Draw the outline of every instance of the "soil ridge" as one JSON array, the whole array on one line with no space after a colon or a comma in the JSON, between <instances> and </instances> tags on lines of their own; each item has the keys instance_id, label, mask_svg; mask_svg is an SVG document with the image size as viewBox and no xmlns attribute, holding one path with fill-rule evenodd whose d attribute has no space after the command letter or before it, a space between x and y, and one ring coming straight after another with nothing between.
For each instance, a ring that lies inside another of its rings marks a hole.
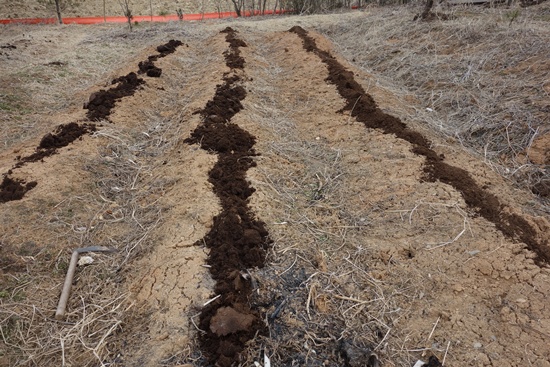
<instances>
[{"instance_id":1,"label":"soil ridge","mask_svg":"<svg viewBox=\"0 0 550 367\"><path fill-rule=\"evenodd\" d=\"M81 137L85 134L97 131L97 125L93 123L87 123L79 124L74 122L56 126L55 132L44 135L34 153L22 158L17 156L18 162L7 173L3 174L3 180L0 186L0 203L16 200L21 200L27 192L37 186L37 181L26 182L20 179L13 179L9 177L15 169L21 168L27 163L40 161L56 153L59 148L63 148ZM84 109L88 109L87 118L92 121L107 120L116 102L125 97L133 95L145 81L137 77L136 73L132 72L126 75L112 80L111 84L117 85L109 89L93 93L89 98L89 102L84 104ZM183 45L182 41L172 39L156 48L159 54L149 56L147 60L138 64L139 73L145 73L151 77L160 77L162 70L154 65L154 61L175 52L177 47Z\"/></svg>"},{"instance_id":2,"label":"soil ridge","mask_svg":"<svg viewBox=\"0 0 550 367\"><path fill-rule=\"evenodd\" d=\"M240 55L239 47L246 47L246 43L236 37L235 31L229 27L220 32L226 34L226 40L229 44L229 50L224 53L227 65L232 72L223 76L224 84L218 85L214 96L199 113L204 120L185 141L190 144L200 144L201 148L218 154L218 161L209 173L209 181L221 202L222 212L214 217L211 230L204 238L195 244L199 246L206 245L210 251L207 262L216 285L214 290L217 298L202 310L200 318L200 328L206 332L200 336L201 348L210 362L216 366L227 367L238 362L240 352L245 348L245 343L266 330L258 311L250 307L249 296L253 289L251 277L246 269L264 266L266 251L270 243L265 223L256 219L254 214L248 205L248 198L256 191L249 184L246 178L247 169L257 166L253 158L257 154L253 148L256 138L230 120L243 108L241 102L246 96L246 90L240 85L236 84L243 79L235 72L244 68L245 61Z\"/></svg>"},{"instance_id":3,"label":"soil ridge","mask_svg":"<svg viewBox=\"0 0 550 367\"><path fill-rule=\"evenodd\" d=\"M514 240L519 240L526 244L528 249L536 253L535 262L540 266L550 263L550 247L547 240L539 239L535 228L523 217L508 210L495 195L480 187L466 170L444 163L445 157L437 154L431 147L431 142L420 133L411 129L398 118L385 113L379 109L375 101L354 78L353 73L340 64L329 52L319 49L314 39L308 35L307 31L298 26L294 26L288 31L296 34L302 39L304 50L314 53L328 66L329 75L326 80L337 87L339 93L345 99L346 104L342 111L350 111L351 115L368 128L381 129L384 133L393 134L413 145L412 152L425 157L424 174L423 179L430 182L440 181L451 186L461 193L467 205L475 209L477 214L494 224L505 236Z\"/></svg>"}]
</instances>

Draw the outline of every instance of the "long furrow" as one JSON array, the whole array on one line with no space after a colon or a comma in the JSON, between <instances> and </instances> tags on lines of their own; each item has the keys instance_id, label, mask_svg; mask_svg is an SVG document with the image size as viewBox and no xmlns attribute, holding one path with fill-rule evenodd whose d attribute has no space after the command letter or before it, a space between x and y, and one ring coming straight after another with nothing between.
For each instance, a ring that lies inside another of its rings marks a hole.
<instances>
[{"instance_id":1,"label":"long furrow","mask_svg":"<svg viewBox=\"0 0 550 367\"><path fill-rule=\"evenodd\" d=\"M473 206L459 184L451 184L443 178L427 178L428 154L449 165L435 150L437 138L433 141L381 110L354 79L354 73L336 64L338 60L326 51L327 41L316 36L319 48L304 53L301 38L287 32L266 33L251 27L253 31L246 34L250 47L245 50L249 73L254 82L238 122L259 139L256 148L262 154L261 163L248 174L260 192L251 198L258 214L267 222L274 245L269 257L269 266L252 273L260 286L251 299L265 314L270 336L255 339L250 346L249 363L263 350L275 365L373 366L388 364L409 366L419 359L438 365L445 355L448 363L475 365L475 361L491 359L496 364L508 358L521 358L522 350L509 347L521 329L539 350L545 342L538 332L544 329L546 315L544 303L547 277L543 267L533 264L536 254L522 248L521 232L509 236L482 213L483 207ZM475 172L464 154L453 159L466 164L457 170L469 174L464 184L475 191L480 182L492 182L498 188L499 180L485 171ZM521 311L510 304L530 301L531 320ZM533 238L544 245L545 232L533 229ZM513 215L515 207L501 206L502 216ZM524 319L522 327L507 322L515 317ZM415 147L430 149L426 154L417 154ZM481 195L491 198L491 193L483 187ZM529 227L539 223L527 217Z\"/></svg>"},{"instance_id":2,"label":"long furrow","mask_svg":"<svg viewBox=\"0 0 550 367\"><path fill-rule=\"evenodd\" d=\"M209 173L209 181L221 202L222 212L213 219L212 229L203 239L197 242L198 246L206 245L210 251L207 261L213 278L216 282L214 300L201 311L200 326L206 333L200 336L201 346L209 361L218 366L227 367L238 361L239 354L244 348L246 342L264 328L259 312L250 308L248 298L252 290L252 284L247 269L263 266L269 242L268 233L263 222L257 220L248 205L248 199L255 190L250 186L246 178L247 169L256 166L253 158L256 154L254 150L255 137L230 121L243 107L241 102L246 96L246 91L239 83L243 81L244 60L240 55L239 47L246 47L245 43L236 37L235 31L229 27L223 31L231 48L225 53L226 63L232 72L224 76L224 82L217 87L215 95L200 112L203 121L186 141L191 144L200 144L201 148L218 153L218 161Z\"/></svg>"},{"instance_id":3,"label":"long furrow","mask_svg":"<svg viewBox=\"0 0 550 367\"><path fill-rule=\"evenodd\" d=\"M8 172L2 174L3 180L0 186L0 204L10 201L22 199L26 193L38 185L36 181L27 182L21 179L14 179L10 177L14 171L29 163L42 161L47 157L57 153L59 149L67 146L84 135L97 131L98 126L94 123L102 120L109 121L109 116L114 108L117 101L133 95L146 82L135 73L132 72L126 75L113 79L111 83L114 86L106 90L102 89L94 93L89 97L89 101L84 103L84 107L87 111L86 116L89 121L80 123L74 122L57 126L54 132L44 135L33 153L28 156L16 156L17 162ZM145 74L150 77L161 77L162 70L154 65L155 61L172 53L184 43L180 41L171 40L157 47L158 54L149 56L147 60L138 64L139 69L138 74Z\"/></svg>"},{"instance_id":4,"label":"long furrow","mask_svg":"<svg viewBox=\"0 0 550 367\"><path fill-rule=\"evenodd\" d=\"M367 94L361 85L355 81L353 73L346 69L328 52L318 48L314 39L310 37L303 28L297 26L289 30L302 38L304 47L306 51L315 53L328 67L329 74L327 81L335 85L339 93L347 101L343 111L349 111L352 116L369 128L380 129L385 133L392 134L412 144L412 152L425 157L426 161L424 168L424 180L432 182L438 180L451 186L461 193L466 203L477 211L479 215L491 222L506 236L512 239L522 241L532 251L537 254L536 263L541 264L550 264L550 247L548 240L539 238L535 229L522 216L508 212L495 195L480 187L466 170L445 163L445 157L437 154L431 147L431 142L420 133L411 129L397 118L385 113L378 108L373 98Z\"/></svg>"}]
</instances>

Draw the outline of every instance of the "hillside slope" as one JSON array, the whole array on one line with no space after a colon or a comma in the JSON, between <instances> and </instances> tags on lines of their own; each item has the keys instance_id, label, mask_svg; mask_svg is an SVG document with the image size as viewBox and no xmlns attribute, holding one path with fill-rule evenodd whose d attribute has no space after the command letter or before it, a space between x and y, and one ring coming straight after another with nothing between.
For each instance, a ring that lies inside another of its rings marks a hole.
<instances>
[{"instance_id":1,"label":"hillside slope","mask_svg":"<svg viewBox=\"0 0 550 367\"><path fill-rule=\"evenodd\" d=\"M449 366L548 366L550 267L550 220L544 201L501 175L493 166L449 136L451 105L426 103L426 84L418 78L435 74L418 72L409 85L400 69L414 70L410 64L395 65L402 52L425 61L419 49L433 47L426 39L413 42L400 38L412 24L418 37L441 41L449 28L482 27L495 17L495 11L462 15L465 25L458 20L425 24L410 23L416 9L395 8L343 14L263 19L141 25L131 33L121 26L2 26L1 57L4 67L0 85L0 117L2 121L0 237L0 365L152 366L252 364L267 355L274 366L412 366L418 360ZM78 267L65 318L53 318L73 249L99 245L117 250L113 253L88 253L94 262ZM501 35L531 37L543 57L550 38L540 19L511 32L496 24ZM548 104L548 94L538 94L546 68L536 62L540 83L529 87L519 78L506 78L506 84L533 98L527 113ZM385 21L395 26L401 18L403 28L374 32ZM460 86L476 99L477 91L467 83ZM432 91L445 101L444 87ZM489 69L498 81L503 70ZM532 143L545 131L542 123ZM525 16L538 17L546 7ZM480 57L472 46L470 57Z\"/></svg>"}]
</instances>

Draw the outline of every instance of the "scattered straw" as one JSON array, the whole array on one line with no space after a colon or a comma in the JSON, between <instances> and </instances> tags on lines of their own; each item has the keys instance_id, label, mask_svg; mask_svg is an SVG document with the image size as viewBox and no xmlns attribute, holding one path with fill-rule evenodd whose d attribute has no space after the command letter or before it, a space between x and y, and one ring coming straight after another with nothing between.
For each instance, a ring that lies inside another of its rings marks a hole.
<instances>
[{"instance_id":1,"label":"scattered straw","mask_svg":"<svg viewBox=\"0 0 550 367\"><path fill-rule=\"evenodd\" d=\"M408 7L379 8L363 17L345 19L336 24L322 24L316 29L332 39L339 51L358 66L377 75L367 81L373 82L400 95L412 92L424 108L417 109L414 103L411 107L416 113L408 113L400 109L398 116L437 131L442 135L458 142L484 159L491 168L520 186L529 190L538 183L549 178L549 172L545 167L530 161L527 155L534 139L550 132L548 121L548 62L550 55L550 34L545 20L534 7L522 9L512 25L509 21L509 13L514 11L503 7L479 11L462 7L449 7L441 10L453 14L453 19L445 21L413 22L412 18L419 8L416 4ZM381 106L398 110L401 106Z\"/></svg>"}]
</instances>

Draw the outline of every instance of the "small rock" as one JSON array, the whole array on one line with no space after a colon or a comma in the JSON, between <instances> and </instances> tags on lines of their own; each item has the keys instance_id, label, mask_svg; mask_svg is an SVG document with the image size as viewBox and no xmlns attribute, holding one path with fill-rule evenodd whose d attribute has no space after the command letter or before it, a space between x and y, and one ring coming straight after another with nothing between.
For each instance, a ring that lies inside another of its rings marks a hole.
<instances>
[{"instance_id":1,"label":"small rock","mask_svg":"<svg viewBox=\"0 0 550 367\"><path fill-rule=\"evenodd\" d=\"M93 263L94 261L94 259L92 257L88 256L83 256L79 258L78 262L78 266L88 265Z\"/></svg>"}]
</instances>

